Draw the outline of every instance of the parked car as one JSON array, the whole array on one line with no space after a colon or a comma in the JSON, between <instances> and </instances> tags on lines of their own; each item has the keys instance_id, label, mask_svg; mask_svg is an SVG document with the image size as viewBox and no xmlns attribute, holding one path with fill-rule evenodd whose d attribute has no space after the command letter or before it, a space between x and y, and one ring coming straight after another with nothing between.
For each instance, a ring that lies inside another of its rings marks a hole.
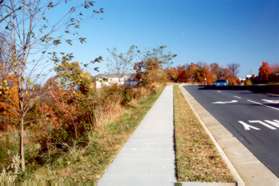
<instances>
[{"instance_id":1,"label":"parked car","mask_svg":"<svg viewBox=\"0 0 279 186\"><path fill-rule=\"evenodd\" d=\"M216 82L215 80L214 86L219 87L225 87L229 85L228 80L217 80Z\"/></svg>"}]
</instances>

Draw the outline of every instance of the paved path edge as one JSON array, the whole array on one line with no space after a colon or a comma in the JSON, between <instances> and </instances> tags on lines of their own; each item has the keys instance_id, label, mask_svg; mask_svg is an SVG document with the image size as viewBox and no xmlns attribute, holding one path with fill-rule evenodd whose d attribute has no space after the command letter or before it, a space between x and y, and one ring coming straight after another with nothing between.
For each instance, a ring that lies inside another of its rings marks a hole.
<instances>
[{"instance_id":1,"label":"paved path edge","mask_svg":"<svg viewBox=\"0 0 279 186\"><path fill-rule=\"evenodd\" d=\"M204 111L206 111L206 109L201 106L198 102L183 86L186 86L184 85L180 85L179 87L186 101L201 124L204 129L209 136L214 145L229 169L232 175L237 183L235 183L239 186L244 186L246 185L244 181L237 170L234 165L230 160L227 155L221 147L216 139L212 133L212 132L205 123L205 121L214 119L212 115L207 112L205 115ZM223 126L215 119L217 121L212 122L212 124L217 126ZM222 127L225 132L229 132L223 127ZM203 116L200 115L200 114L203 111ZM217 135L219 134L214 134Z\"/></svg>"},{"instance_id":2,"label":"paved path edge","mask_svg":"<svg viewBox=\"0 0 279 186\"><path fill-rule=\"evenodd\" d=\"M131 140L131 139L135 137L137 132L140 130L142 130L142 128L144 124L143 123L150 118L150 115L153 114L154 110L154 108L152 107L158 106L161 101L160 100L167 88L170 88L171 98L168 100L171 100L171 122L172 130L171 128L172 133L171 138L172 140L174 130L173 121L173 86L171 85L166 85L158 97L154 102L143 118L135 128L126 141L127 142L124 142L119 150L112 159L109 165L107 166L99 180L97 180L96 185L98 186L103 185L107 185L107 181L103 182L102 180L105 175L110 169L112 165L120 155L125 150L125 146L127 146ZM173 185L176 183L175 168L175 152L172 153L173 157L174 158L170 158L173 159L173 167L171 170L174 172L169 176L172 178L170 182L168 182L164 183L164 186L167 185ZM125 183L121 183L121 186L128 185ZM171 148L174 151L173 145L172 143ZM133 183L136 185L139 183ZM111 184L115 184L113 183L111 182ZM174 141L171 142L174 143ZM153 108L153 111L150 110L152 110Z\"/></svg>"}]
</instances>

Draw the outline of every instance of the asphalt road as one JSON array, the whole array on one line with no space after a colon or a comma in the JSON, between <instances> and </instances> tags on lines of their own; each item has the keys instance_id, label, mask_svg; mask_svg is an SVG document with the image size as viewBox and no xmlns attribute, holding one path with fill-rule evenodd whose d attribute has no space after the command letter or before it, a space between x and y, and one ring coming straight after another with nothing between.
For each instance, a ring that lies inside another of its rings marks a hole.
<instances>
[{"instance_id":1,"label":"asphalt road","mask_svg":"<svg viewBox=\"0 0 279 186\"><path fill-rule=\"evenodd\" d=\"M277 95L259 94L244 90L213 90L201 89L197 86L185 86L186 90L205 108L227 129L261 161L264 164L279 178L279 96Z\"/></svg>"}]
</instances>

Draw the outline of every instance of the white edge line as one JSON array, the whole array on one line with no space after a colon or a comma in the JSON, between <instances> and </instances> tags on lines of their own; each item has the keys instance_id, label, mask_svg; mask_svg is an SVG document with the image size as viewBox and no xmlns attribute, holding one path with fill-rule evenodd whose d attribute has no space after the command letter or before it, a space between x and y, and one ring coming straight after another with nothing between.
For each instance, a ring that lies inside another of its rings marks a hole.
<instances>
[{"instance_id":1,"label":"white edge line","mask_svg":"<svg viewBox=\"0 0 279 186\"><path fill-rule=\"evenodd\" d=\"M262 103L251 100L248 99L247 101L255 104L267 107L275 110L279 111L279 108L277 108L270 106L266 105Z\"/></svg>"}]
</instances>

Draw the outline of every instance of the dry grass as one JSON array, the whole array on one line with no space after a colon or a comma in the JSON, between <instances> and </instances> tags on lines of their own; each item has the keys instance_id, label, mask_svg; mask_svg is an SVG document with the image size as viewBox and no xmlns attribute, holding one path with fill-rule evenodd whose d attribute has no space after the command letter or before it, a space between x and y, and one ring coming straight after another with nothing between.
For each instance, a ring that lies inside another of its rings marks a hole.
<instances>
[{"instance_id":1,"label":"dry grass","mask_svg":"<svg viewBox=\"0 0 279 186\"><path fill-rule=\"evenodd\" d=\"M34 180L49 180L55 182L62 179L67 181L67 180L92 183L96 182L102 175L108 165L109 165L130 135L159 96L162 90L160 87L157 93L145 96L126 109L118 109L119 112L113 115L117 109L108 111L106 120L104 116L103 122L107 122L106 124L98 125L97 129L90 135L89 143L86 148L78 149L73 148L69 153L64 156L59 158L54 164L38 169L33 175Z\"/></svg>"},{"instance_id":2,"label":"dry grass","mask_svg":"<svg viewBox=\"0 0 279 186\"><path fill-rule=\"evenodd\" d=\"M197 119L189 106L186 102L177 85L174 89L174 101L175 123L176 149L177 175L178 181L182 182L185 181L193 181L216 182L233 182L234 180L225 164L222 160L215 148L215 147L206 133Z\"/></svg>"}]
</instances>

